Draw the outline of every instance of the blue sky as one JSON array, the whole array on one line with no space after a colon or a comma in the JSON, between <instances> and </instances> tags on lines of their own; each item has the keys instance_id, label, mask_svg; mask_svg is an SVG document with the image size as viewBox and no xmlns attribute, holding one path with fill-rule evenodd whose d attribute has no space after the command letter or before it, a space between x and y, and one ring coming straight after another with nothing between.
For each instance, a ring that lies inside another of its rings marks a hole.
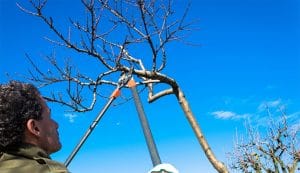
<instances>
[{"instance_id":1,"label":"blue sky","mask_svg":"<svg viewBox=\"0 0 300 173\"><path fill-rule=\"evenodd\" d=\"M165 73L177 80L185 94L196 117L212 149L220 160L227 162L226 153L231 152L236 132L244 135L244 122L248 119L255 125L261 125L266 124L266 116L265 105L269 106L275 118L280 115L277 108L285 108L290 122L295 126L300 124L300 7L299 1L295 0L284 1L272 0L191 0L192 4L189 19L199 19L198 28L190 36L188 40L202 46L189 46L182 44L173 44L168 54L169 60ZM91 173L106 172L139 173L148 171L152 166L133 102L129 102L118 106L112 106L101 121L69 167L72 173L90 172ZM163 162L171 163L183 173L205 172L210 173L216 172L207 160L174 96L167 96L151 104L146 103L145 92L141 96L144 101L144 106L161 158ZM5 76L6 72L15 78L20 74L26 74L31 65L25 60L25 53L29 53L41 67L47 69L49 64L41 60L42 55L46 55L52 51L52 47L43 37L49 34L49 30L38 20L21 12L15 5L16 0L0 0L0 81L5 82L11 79ZM99 103L96 110L86 114L82 114L65 112L65 108L54 104L50 104L54 117L60 125L60 136L63 146L62 150L52 156L55 159L63 162L68 156L100 109L105 101ZM48 12L60 20L65 14L70 14L80 8L76 2L72 1L73 7L69 8L70 1L49 0ZM177 0L178 9L184 1ZM48 91L42 89L43 93Z\"/></svg>"}]
</instances>

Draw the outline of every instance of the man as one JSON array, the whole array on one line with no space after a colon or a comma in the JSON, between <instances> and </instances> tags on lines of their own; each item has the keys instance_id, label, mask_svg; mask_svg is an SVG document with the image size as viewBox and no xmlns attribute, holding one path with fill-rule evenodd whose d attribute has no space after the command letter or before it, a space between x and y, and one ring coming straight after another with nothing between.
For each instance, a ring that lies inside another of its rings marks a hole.
<instances>
[{"instance_id":1,"label":"man","mask_svg":"<svg viewBox=\"0 0 300 173\"><path fill-rule=\"evenodd\" d=\"M12 81L7 84L0 84L0 173L68 173L67 168L62 164L51 160L49 155L61 149L61 145L57 131L58 125L50 116L50 111L45 101L40 94L37 88L31 84L28 84L15 81Z\"/></svg>"}]
</instances>

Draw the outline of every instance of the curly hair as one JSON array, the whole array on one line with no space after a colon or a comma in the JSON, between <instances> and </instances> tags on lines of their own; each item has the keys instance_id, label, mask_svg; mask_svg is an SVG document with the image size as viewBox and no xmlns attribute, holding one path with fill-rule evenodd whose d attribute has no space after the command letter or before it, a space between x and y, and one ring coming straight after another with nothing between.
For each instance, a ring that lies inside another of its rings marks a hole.
<instances>
[{"instance_id":1,"label":"curly hair","mask_svg":"<svg viewBox=\"0 0 300 173\"><path fill-rule=\"evenodd\" d=\"M30 119L34 119L38 120L42 119L42 107L39 95L40 95L39 91L35 86L31 84L23 83L16 81L11 81L7 84L0 84L0 149L3 150L22 144L24 137L24 133L26 126L26 122Z\"/></svg>"}]
</instances>

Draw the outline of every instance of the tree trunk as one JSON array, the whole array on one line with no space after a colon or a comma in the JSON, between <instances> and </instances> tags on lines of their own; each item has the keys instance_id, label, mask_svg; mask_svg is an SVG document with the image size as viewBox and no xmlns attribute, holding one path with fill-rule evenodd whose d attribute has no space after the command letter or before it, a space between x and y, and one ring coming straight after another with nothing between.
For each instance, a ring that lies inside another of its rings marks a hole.
<instances>
[{"instance_id":1,"label":"tree trunk","mask_svg":"<svg viewBox=\"0 0 300 173\"><path fill-rule=\"evenodd\" d=\"M212 151L199 126L196 119L193 114L187 100L186 99L184 95L184 94L179 87L178 87L174 89L175 93L176 96L180 105L183 110L185 115L189 122L204 152L206 156L216 170L220 173L228 173L227 167L223 163L218 160L217 159Z\"/></svg>"}]
</instances>

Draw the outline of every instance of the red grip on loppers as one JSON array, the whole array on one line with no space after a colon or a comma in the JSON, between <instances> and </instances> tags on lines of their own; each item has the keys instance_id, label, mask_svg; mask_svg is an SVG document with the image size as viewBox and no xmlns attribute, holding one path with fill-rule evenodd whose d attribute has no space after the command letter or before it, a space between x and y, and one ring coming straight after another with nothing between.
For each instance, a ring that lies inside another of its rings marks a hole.
<instances>
[{"instance_id":1,"label":"red grip on loppers","mask_svg":"<svg viewBox=\"0 0 300 173\"><path fill-rule=\"evenodd\" d=\"M110 97L111 99L112 97L117 98L120 94L120 90L118 88L114 90Z\"/></svg>"}]
</instances>

